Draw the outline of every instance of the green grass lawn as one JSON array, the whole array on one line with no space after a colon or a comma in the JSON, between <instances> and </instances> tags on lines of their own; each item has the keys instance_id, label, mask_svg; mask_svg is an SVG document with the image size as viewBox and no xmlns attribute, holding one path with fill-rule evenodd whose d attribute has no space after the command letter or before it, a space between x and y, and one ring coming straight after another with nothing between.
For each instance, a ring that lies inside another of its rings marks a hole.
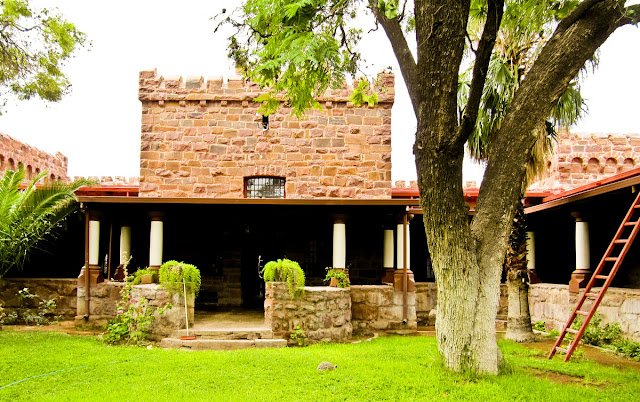
<instances>
[{"instance_id":1,"label":"green grass lawn","mask_svg":"<svg viewBox=\"0 0 640 402\"><path fill-rule=\"evenodd\" d=\"M440 364L434 337L384 337L356 344L338 344L316 345L305 348L191 352L187 351L105 346L95 337L73 336L51 332L19 332L0 330L0 401L43 400L246 400L250 401L273 400L295 401L350 400L366 401L451 399L456 400L529 400L536 401L559 400L640 400L640 372L602 365L580 358L565 364L559 358L549 362L538 353L506 340L500 344L509 365L504 373L496 377L474 378L445 371ZM336 371L317 372L316 367L323 360L339 365Z\"/></svg>"}]
</instances>

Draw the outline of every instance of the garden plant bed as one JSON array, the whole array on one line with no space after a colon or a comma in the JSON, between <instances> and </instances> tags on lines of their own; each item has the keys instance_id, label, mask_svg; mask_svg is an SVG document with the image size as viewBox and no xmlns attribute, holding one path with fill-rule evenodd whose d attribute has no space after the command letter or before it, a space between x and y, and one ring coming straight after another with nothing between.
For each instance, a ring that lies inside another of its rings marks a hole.
<instances>
[{"instance_id":1,"label":"garden plant bed","mask_svg":"<svg viewBox=\"0 0 640 402\"><path fill-rule=\"evenodd\" d=\"M527 347L507 341L499 341L508 365L500 376L483 378L460 375L443 370L437 350L435 338L426 336L408 337L388 336L354 344L319 344L304 348L260 349L233 351L212 351L192 352L172 350L106 346L95 336L73 336L57 332L19 331L6 328L0 334L0 400L90 400L99 395L101 400L129 400L135 395L136 400L155 400L159 394L166 400L422 400L446 397L456 400L640 400L640 369L595 363L587 353L566 364L557 358L551 361L544 358L547 348ZM320 372L315 369L322 360L338 365L337 370Z\"/></svg>"}]
</instances>

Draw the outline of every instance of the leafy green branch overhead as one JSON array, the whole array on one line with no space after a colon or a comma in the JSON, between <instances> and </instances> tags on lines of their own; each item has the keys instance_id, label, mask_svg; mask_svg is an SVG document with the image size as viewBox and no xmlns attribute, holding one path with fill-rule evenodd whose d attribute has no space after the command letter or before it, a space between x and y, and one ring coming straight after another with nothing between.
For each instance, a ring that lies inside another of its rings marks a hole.
<instances>
[{"instance_id":1,"label":"leafy green branch overhead","mask_svg":"<svg viewBox=\"0 0 640 402\"><path fill-rule=\"evenodd\" d=\"M54 11L46 9L38 10L32 7L28 0L2 0L0 4L0 84L2 91L2 107L6 104L9 95L25 100L36 96L48 101L58 101L69 91L71 84L61 69L77 48L86 44L86 36L63 17Z\"/></svg>"},{"instance_id":2,"label":"leafy green branch overhead","mask_svg":"<svg viewBox=\"0 0 640 402\"><path fill-rule=\"evenodd\" d=\"M357 1L301 0L297 1L275 0L259 0L245 3L243 7L229 14L225 11L217 16L222 24L231 24L237 31L230 38L229 55L249 79L272 91L258 100L264 102L262 113L272 114L281 102L275 98L275 93L284 92L283 101L289 103L296 114L301 116L308 108L321 107L316 100L328 87L340 87L348 74L355 76L360 55L356 46L362 35L362 29L350 27L349 23L356 17Z\"/></svg>"}]
</instances>

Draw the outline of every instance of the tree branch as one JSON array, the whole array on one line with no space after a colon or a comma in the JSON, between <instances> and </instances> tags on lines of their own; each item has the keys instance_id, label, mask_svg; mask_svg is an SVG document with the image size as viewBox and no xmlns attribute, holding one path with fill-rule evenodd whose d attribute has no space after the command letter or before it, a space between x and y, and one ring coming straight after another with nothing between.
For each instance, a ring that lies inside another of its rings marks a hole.
<instances>
[{"instance_id":1,"label":"tree branch","mask_svg":"<svg viewBox=\"0 0 640 402\"><path fill-rule=\"evenodd\" d=\"M465 143L475 127L480 103L486 79L490 59L500 26L503 14L504 6L504 0L488 0L488 6L487 19L483 29L483 32L477 48L476 55L470 88L468 100L464 110L464 114L461 125L452 140L457 143Z\"/></svg>"},{"instance_id":2,"label":"tree branch","mask_svg":"<svg viewBox=\"0 0 640 402\"><path fill-rule=\"evenodd\" d=\"M636 24L640 23L640 4L636 4L625 8L625 16L619 22L617 26L619 27L625 25L632 24Z\"/></svg>"},{"instance_id":3,"label":"tree branch","mask_svg":"<svg viewBox=\"0 0 640 402\"><path fill-rule=\"evenodd\" d=\"M416 116L418 115L419 98L417 88L417 68L415 60L410 50L400 24L397 18L389 19L382 13L376 5L370 4L371 9L376 19L382 26L391 44L409 93Z\"/></svg>"},{"instance_id":4,"label":"tree branch","mask_svg":"<svg viewBox=\"0 0 640 402\"><path fill-rule=\"evenodd\" d=\"M560 26L541 51L536 60L519 87L498 131L494 138L476 208L476 212L471 225L473 236L478 242L478 255L485 256L503 253L515 209L525 177L527 164L535 139L535 128L544 122L549 115L553 104L566 89L571 81L595 51L616 30L616 25L625 14L619 0L603 0L594 4L577 18L569 16L573 24Z\"/></svg>"}]
</instances>

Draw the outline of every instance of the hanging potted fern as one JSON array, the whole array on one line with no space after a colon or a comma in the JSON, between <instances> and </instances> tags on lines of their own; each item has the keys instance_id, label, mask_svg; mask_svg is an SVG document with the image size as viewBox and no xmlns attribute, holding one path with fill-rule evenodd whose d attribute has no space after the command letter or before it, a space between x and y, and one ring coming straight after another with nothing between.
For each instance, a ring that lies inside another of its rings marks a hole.
<instances>
[{"instance_id":1,"label":"hanging potted fern","mask_svg":"<svg viewBox=\"0 0 640 402\"><path fill-rule=\"evenodd\" d=\"M164 287L171 292L176 292L183 296L185 286L187 290L193 291L194 294L197 298L201 285L201 277L200 272L194 265L172 260L166 262L160 267L159 274L159 280L163 287ZM184 280L185 285L182 284Z\"/></svg>"},{"instance_id":2,"label":"hanging potted fern","mask_svg":"<svg viewBox=\"0 0 640 402\"><path fill-rule=\"evenodd\" d=\"M262 271L265 282L283 282L287 283L289 293L293 298L300 296L305 285L305 277L304 272L297 262L286 259L279 259L276 261L271 261L266 263Z\"/></svg>"}]
</instances>

